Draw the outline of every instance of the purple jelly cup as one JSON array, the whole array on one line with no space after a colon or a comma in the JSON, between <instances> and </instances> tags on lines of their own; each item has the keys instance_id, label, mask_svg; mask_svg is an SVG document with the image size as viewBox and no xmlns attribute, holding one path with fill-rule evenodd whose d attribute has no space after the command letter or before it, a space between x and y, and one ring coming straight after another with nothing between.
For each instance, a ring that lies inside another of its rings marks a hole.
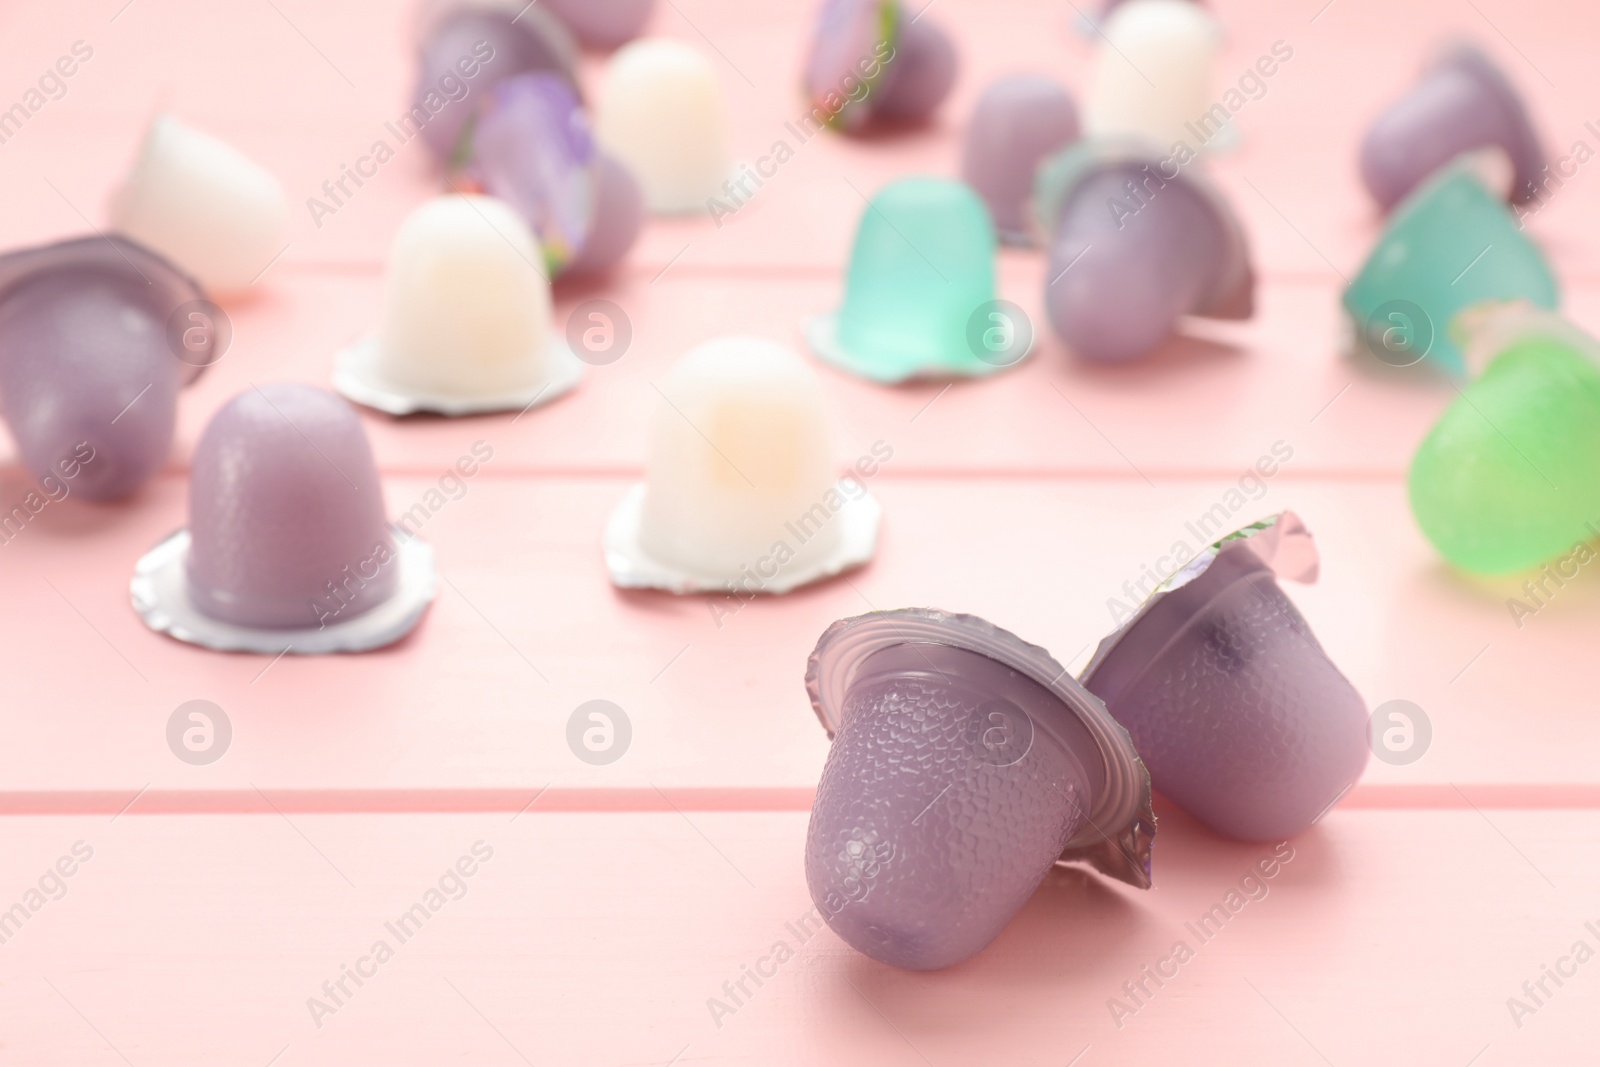
<instances>
[{"instance_id":1,"label":"purple jelly cup","mask_svg":"<svg viewBox=\"0 0 1600 1067\"><path fill-rule=\"evenodd\" d=\"M418 132L438 159L459 164L463 161L464 135L477 112L476 99L504 79L519 74L544 71L558 75L578 90L577 45L567 27L539 5L529 4L521 10L480 0L457 0L435 4L423 17L418 73L411 110L396 123L407 140Z\"/></svg>"},{"instance_id":2,"label":"purple jelly cup","mask_svg":"<svg viewBox=\"0 0 1600 1067\"><path fill-rule=\"evenodd\" d=\"M1458 44L1445 50L1410 91L1388 107L1374 122L1361 142L1360 171L1369 191L1382 210L1390 210L1439 169L1465 153L1493 149L1503 153L1511 167L1510 200L1523 204L1538 195L1546 156L1525 105L1504 73L1482 52L1469 44Z\"/></svg>"},{"instance_id":3,"label":"purple jelly cup","mask_svg":"<svg viewBox=\"0 0 1600 1067\"><path fill-rule=\"evenodd\" d=\"M225 404L207 425L196 447L191 473L189 526L163 541L139 562L131 589L135 608L151 628L210 648L270 653L358 651L393 643L414 627L434 595L432 549L385 519L381 482L363 428L348 403L332 393L307 385L280 383L250 389Z\"/></svg>"},{"instance_id":4,"label":"purple jelly cup","mask_svg":"<svg viewBox=\"0 0 1600 1067\"><path fill-rule=\"evenodd\" d=\"M1080 128L1076 105L1067 90L1052 78L1031 74L1020 74L999 79L986 88L975 107L968 126L962 157L962 179L984 199L1001 240L1013 245L1030 244L1034 236L1028 210L1039 162L1078 139Z\"/></svg>"},{"instance_id":5,"label":"purple jelly cup","mask_svg":"<svg viewBox=\"0 0 1600 1067\"><path fill-rule=\"evenodd\" d=\"M819 16L804 66L803 85L811 110L801 125L830 126L850 133L876 122L911 124L927 120L948 95L954 83L958 64L954 42L930 20L908 15L898 0L826 0Z\"/></svg>"},{"instance_id":6,"label":"purple jelly cup","mask_svg":"<svg viewBox=\"0 0 1600 1067\"><path fill-rule=\"evenodd\" d=\"M823 124L846 130L857 129L871 117L866 101L874 85L880 84L887 75L887 65L893 56L901 13L896 0L826 0L821 10L804 67L803 84L814 117Z\"/></svg>"},{"instance_id":7,"label":"purple jelly cup","mask_svg":"<svg viewBox=\"0 0 1600 1067\"><path fill-rule=\"evenodd\" d=\"M540 243L550 273L559 273L584 247L597 213L596 149L589 123L576 94L565 78L545 72L516 75L500 80L480 102L479 114L466 149L483 190L513 206L529 224Z\"/></svg>"},{"instance_id":8,"label":"purple jelly cup","mask_svg":"<svg viewBox=\"0 0 1600 1067\"><path fill-rule=\"evenodd\" d=\"M161 257L124 238L94 236L14 252L0 258L0 406L28 470L44 484L67 478L73 491L95 501L126 497L145 483L166 461L174 432L178 390L196 378L221 352L218 332L187 328L190 312L214 324L220 314L195 283Z\"/></svg>"},{"instance_id":9,"label":"purple jelly cup","mask_svg":"<svg viewBox=\"0 0 1600 1067\"><path fill-rule=\"evenodd\" d=\"M1135 141L1085 140L1072 145L1039 166L1034 193L1035 218L1049 250L1045 300L1054 329L1077 354L1094 362L1123 362L1143 357L1161 344L1187 315L1224 319L1246 319L1253 314L1254 277L1244 231L1225 198L1187 163Z\"/></svg>"},{"instance_id":10,"label":"purple jelly cup","mask_svg":"<svg viewBox=\"0 0 1600 1067\"><path fill-rule=\"evenodd\" d=\"M613 50L639 36L654 11L656 0L546 0L546 2L586 47L605 50Z\"/></svg>"},{"instance_id":11,"label":"purple jelly cup","mask_svg":"<svg viewBox=\"0 0 1600 1067\"><path fill-rule=\"evenodd\" d=\"M1155 789L1221 836L1242 840L1282 840L1306 830L1338 802L1360 777L1368 755L1368 715L1361 697L1334 665L1277 583L1279 577L1305 582L1316 580L1319 559L1309 532L1293 513L1286 512L1238 531L1211 546L1164 583L1119 630L1102 641L1081 679L1128 731L1149 768Z\"/></svg>"},{"instance_id":12,"label":"purple jelly cup","mask_svg":"<svg viewBox=\"0 0 1600 1067\"><path fill-rule=\"evenodd\" d=\"M949 966L971 957L994 940L1057 862L1081 862L1114 879L1148 889L1155 826L1147 774L1124 729L1048 653L977 617L907 608L836 621L821 637L808 663L806 684L814 709L833 741L814 802L806 843L806 873L811 896L830 927L857 950L881 962L918 971Z\"/></svg>"}]
</instances>

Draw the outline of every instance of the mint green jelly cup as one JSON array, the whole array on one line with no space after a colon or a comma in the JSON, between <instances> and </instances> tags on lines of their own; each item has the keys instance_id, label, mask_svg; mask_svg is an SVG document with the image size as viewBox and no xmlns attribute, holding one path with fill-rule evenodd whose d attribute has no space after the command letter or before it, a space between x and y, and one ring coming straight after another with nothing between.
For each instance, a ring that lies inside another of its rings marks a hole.
<instances>
[{"instance_id":1,"label":"mint green jelly cup","mask_svg":"<svg viewBox=\"0 0 1600 1067\"><path fill-rule=\"evenodd\" d=\"M1409 492L1414 514L1425 535L1448 561L1466 571L1489 575L1517 573L1563 555L1579 543L1597 536L1595 523L1600 523L1600 365L1570 342L1551 336L1525 335L1505 346L1477 379L1466 385L1420 446L1409 472Z\"/></svg>"},{"instance_id":2,"label":"mint green jelly cup","mask_svg":"<svg viewBox=\"0 0 1600 1067\"><path fill-rule=\"evenodd\" d=\"M1396 210L1358 276L1344 292L1343 304L1368 348L1385 361L1408 365L1425 357L1458 376L1466 371L1459 339L1451 324L1461 310L1486 301L1522 300L1549 310L1558 305L1558 286L1541 249L1522 234L1504 203L1461 165L1442 170L1406 199ZM1396 322L1405 322L1404 330L1394 329Z\"/></svg>"},{"instance_id":3,"label":"mint green jelly cup","mask_svg":"<svg viewBox=\"0 0 1600 1067\"><path fill-rule=\"evenodd\" d=\"M879 191L863 214L853 246L843 306L836 314L820 316L808 325L808 342L819 359L881 384L914 379L988 375L1019 362L1031 341L1031 326L1018 322L1012 337L1026 336L1023 345L981 344L973 338L993 335L990 319L1006 327L1008 320L996 316L995 261L997 239L989 214L979 197L966 184L946 179L917 177L898 180ZM973 330L975 320L983 320L985 330Z\"/></svg>"}]
</instances>

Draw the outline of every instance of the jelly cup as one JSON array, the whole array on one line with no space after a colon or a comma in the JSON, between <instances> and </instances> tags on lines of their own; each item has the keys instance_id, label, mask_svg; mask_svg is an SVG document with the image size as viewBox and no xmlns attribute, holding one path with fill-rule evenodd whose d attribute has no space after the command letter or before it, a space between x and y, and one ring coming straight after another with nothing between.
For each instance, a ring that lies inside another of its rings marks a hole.
<instances>
[{"instance_id":1,"label":"jelly cup","mask_svg":"<svg viewBox=\"0 0 1600 1067\"><path fill-rule=\"evenodd\" d=\"M685 214L706 211L732 174L727 107L721 82L713 66L701 52L684 42L662 38L640 38L621 48L609 61L596 108L595 132L601 146L628 168L641 185L649 211L659 214Z\"/></svg>"},{"instance_id":2,"label":"jelly cup","mask_svg":"<svg viewBox=\"0 0 1600 1067\"><path fill-rule=\"evenodd\" d=\"M145 483L167 459L173 437L179 388L199 375L220 354L218 313L194 283L161 257L122 237L86 237L0 256L0 406L26 466L43 484L68 477L72 490L94 501L126 497Z\"/></svg>"},{"instance_id":3,"label":"jelly cup","mask_svg":"<svg viewBox=\"0 0 1600 1067\"><path fill-rule=\"evenodd\" d=\"M805 872L813 900L828 925L857 951L894 966L922 970L951 966L979 952L999 934L1057 862L1079 862L1135 887L1148 888L1155 826L1147 773L1122 726L1045 651L977 617L906 608L841 620L824 632L807 666L806 690L833 743L815 797L806 841Z\"/></svg>"},{"instance_id":4,"label":"jelly cup","mask_svg":"<svg viewBox=\"0 0 1600 1067\"><path fill-rule=\"evenodd\" d=\"M133 167L111 202L111 227L170 260L213 294L237 294L249 288L285 247L289 213L288 199L278 178L228 144L162 113L152 121Z\"/></svg>"},{"instance_id":5,"label":"jelly cup","mask_svg":"<svg viewBox=\"0 0 1600 1067\"><path fill-rule=\"evenodd\" d=\"M1070 94L1055 80L1039 75L1023 74L1003 78L991 84L980 97L969 122L963 154L962 178L984 199L1001 240L1009 244L1030 244L1034 237L1029 210L1037 168L1041 162L1077 139L1079 131L1078 112Z\"/></svg>"},{"instance_id":6,"label":"jelly cup","mask_svg":"<svg viewBox=\"0 0 1600 1067\"><path fill-rule=\"evenodd\" d=\"M613 512L605 532L605 555L613 582L621 587L665 589L677 593L731 591L743 595L781 593L868 562L875 548L881 510L859 478L837 476L822 391L813 370L801 357L781 345L755 337L728 337L704 344L685 356L663 382L644 483L634 487Z\"/></svg>"},{"instance_id":7,"label":"jelly cup","mask_svg":"<svg viewBox=\"0 0 1600 1067\"><path fill-rule=\"evenodd\" d=\"M406 219L396 236L389 263L383 319L377 332L342 352L337 359L333 385L347 398L391 415L427 412L450 415L524 409L553 400L578 384L583 366L551 324L551 295L537 243L516 210L492 197L450 195L426 202Z\"/></svg>"},{"instance_id":8,"label":"jelly cup","mask_svg":"<svg viewBox=\"0 0 1600 1067\"><path fill-rule=\"evenodd\" d=\"M1465 154L1489 150L1499 153L1510 167L1510 199L1521 204L1535 197L1546 158L1526 107L1507 78L1486 55L1471 45L1459 44L1441 54L1415 86L1377 117L1363 140L1360 153L1360 171L1371 196L1387 212L1440 168Z\"/></svg>"},{"instance_id":9,"label":"jelly cup","mask_svg":"<svg viewBox=\"0 0 1600 1067\"><path fill-rule=\"evenodd\" d=\"M1164 147L1196 138L1189 125L1206 121L1217 102L1213 86L1215 61L1223 39L1217 19L1205 7L1190 0L1130 0L1117 6L1104 21L1089 90L1085 96L1084 119L1086 134L1098 137L1138 137ZM1215 129L1204 140L1215 138Z\"/></svg>"},{"instance_id":10,"label":"jelly cup","mask_svg":"<svg viewBox=\"0 0 1600 1067\"><path fill-rule=\"evenodd\" d=\"M1054 156L1039 169L1035 197L1041 231L1048 235L1049 258L1044 300L1056 331L1079 356L1098 362L1126 361L1146 355L1172 334L1183 315L1240 320L1253 314L1254 278L1244 231L1224 197L1193 169L1138 143L1087 139Z\"/></svg>"},{"instance_id":11,"label":"jelly cup","mask_svg":"<svg viewBox=\"0 0 1600 1067\"><path fill-rule=\"evenodd\" d=\"M367 650L395 642L416 626L435 592L433 553L425 543L391 528L385 518L381 483L365 434L352 408L337 396L305 384L270 384L238 394L213 417L198 442L190 472L189 526L164 540L138 562L131 585L132 604L148 626L177 639L219 650L310 654Z\"/></svg>"},{"instance_id":12,"label":"jelly cup","mask_svg":"<svg viewBox=\"0 0 1600 1067\"><path fill-rule=\"evenodd\" d=\"M1368 755L1367 710L1358 693L1333 664L1276 579L1315 581L1319 559L1309 533L1294 514L1286 512L1232 534L1206 549L1163 584L1118 631L1102 641L1081 679L1127 730L1150 771L1154 788L1219 835L1240 840L1280 840L1300 833L1320 819L1359 779Z\"/></svg>"},{"instance_id":13,"label":"jelly cup","mask_svg":"<svg viewBox=\"0 0 1600 1067\"><path fill-rule=\"evenodd\" d=\"M1461 387L1461 394L1428 433L1412 461L1408 482L1412 508L1420 528L1443 557L1462 570L1483 574L1509 574L1540 565L1597 536L1600 507L1600 343L1550 313L1524 307L1483 308L1466 321L1474 331L1473 357L1488 360L1483 373Z\"/></svg>"},{"instance_id":14,"label":"jelly cup","mask_svg":"<svg viewBox=\"0 0 1600 1067\"><path fill-rule=\"evenodd\" d=\"M920 378L943 378L988 375L1017 364L1028 352L1026 341L994 349L979 341L973 324L980 320L986 327L997 306L995 283L996 236L985 205L967 185L946 179L917 177L898 180L881 190L863 213L852 250L843 305L837 313L817 317L806 327L810 348L821 359L850 373L885 384Z\"/></svg>"},{"instance_id":15,"label":"jelly cup","mask_svg":"<svg viewBox=\"0 0 1600 1067\"><path fill-rule=\"evenodd\" d=\"M1343 294L1343 304L1352 321L1356 342L1386 362L1403 365L1426 359L1456 375L1466 370L1454 320L1461 311L1487 301L1524 301L1545 308L1555 308L1560 298L1556 281L1541 250L1521 232L1503 201L1488 190L1467 166L1457 164L1440 171L1417 188L1392 214L1373 251Z\"/></svg>"}]
</instances>

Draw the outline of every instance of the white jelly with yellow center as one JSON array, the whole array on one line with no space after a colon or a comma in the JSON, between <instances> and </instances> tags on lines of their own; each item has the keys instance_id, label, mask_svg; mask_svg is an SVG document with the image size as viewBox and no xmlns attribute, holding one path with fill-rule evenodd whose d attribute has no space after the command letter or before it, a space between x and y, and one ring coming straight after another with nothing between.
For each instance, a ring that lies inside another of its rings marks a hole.
<instances>
[{"instance_id":1,"label":"white jelly with yellow center","mask_svg":"<svg viewBox=\"0 0 1600 1067\"><path fill-rule=\"evenodd\" d=\"M246 290L285 247L289 208L283 187L275 176L230 145L162 113L152 121L135 164L111 202L111 227L168 259L213 295Z\"/></svg>"},{"instance_id":2,"label":"white jelly with yellow center","mask_svg":"<svg viewBox=\"0 0 1600 1067\"><path fill-rule=\"evenodd\" d=\"M754 337L731 337L711 342L688 353L663 382L648 464L638 543L656 560L713 579L734 579L747 566L803 568L832 553L840 542L836 477L822 392L813 370L796 354L782 345Z\"/></svg>"},{"instance_id":3,"label":"white jelly with yellow center","mask_svg":"<svg viewBox=\"0 0 1600 1067\"><path fill-rule=\"evenodd\" d=\"M1105 25L1085 108L1085 129L1092 136L1133 136L1148 139L1165 151L1181 140L1196 152L1215 137L1231 112L1212 110L1220 105L1214 89L1214 63L1221 44L1221 29L1208 10L1191 0L1133 0L1118 7Z\"/></svg>"},{"instance_id":4,"label":"white jelly with yellow center","mask_svg":"<svg viewBox=\"0 0 1600 1067\"><path fill-rule=\"evenodd\" d=\"M641 39L624 46L611 59L597 104L596 133L600 144L629 167L643 187L648 208L655 213L681 213L707 210L710 198L725 195L721 187L731 174L727 109L721 84L711 63L695 48L673 39Z\"/></svg>"},{"instance_id":5,"label":"white jelly with yellow center","mask_svg":"<svg viewBox=\"0 0 1600 1067\"><path fill-rule=\"evenodd\" d=\"M507 393L536 386L552 377L550 285L541 272L542 254L526 223L505 202L485 196L443 196L423 204L404 221L395 239L389 264L384 313L379 333L377 363L382 377L398 389L434 396L469 397Z\"/></svg>"}]
</instances>

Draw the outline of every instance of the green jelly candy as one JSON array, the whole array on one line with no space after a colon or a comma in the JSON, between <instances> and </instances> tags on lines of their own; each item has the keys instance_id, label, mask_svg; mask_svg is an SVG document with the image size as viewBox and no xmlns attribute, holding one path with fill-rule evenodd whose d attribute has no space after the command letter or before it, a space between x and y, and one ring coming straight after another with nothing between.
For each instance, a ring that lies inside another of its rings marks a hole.
<instances>
[{"instance_id":1,"label":"green jelly candy","mask_svg":"<svg viewBox=\"0 0 1600 1067\"><path fill-rule=\"evenodd\" d=\"M1409 474L1410 500L1420 528L1443 556L1462 570L1483 574L1508 574L1530 568L1570 551L1577 544L1597 535L1593 524L1600 522L1600 366L1569 342L1549 336L1525 336L1509 344L1447 410L1418 449Z\"/></svg>"},{"instance_id":2,"label":"green jelly candy","mask_svg":"<svg viewBox=\"0 0 1600 1067\"><path fill-rule=\"evenodd\" d=\"M881 384L913 379L987 375L1018 363L1032 344L1032 327L1017 307L995 299L996 236L988 211L977 195L965 184L945 179L916 177L899 180L880 190L863 214L852 251L843 306L837 313L817 317L807 327L808 342L819 359Z\"/></svg>"},{"instance_id":3,"label":"green jelly candy","mask_svg":"<svg viewBox=\"0 0 1600 1067\"><path fill-rule=\"evenodd\" d=\"M1556 281L1541 250L1520 232L1505 204L1463 166L1443 169L1400 204L1360 272L1344 293L1343 303L1370 350L1384 362L1405 366L1427 357L1457 375L1466 372L1462 352L1451 328L1452 320L1465 308L1487 301L1523 300L1537 307L1554 309L1559 301Z\"/></svg>"}]
</instances>

